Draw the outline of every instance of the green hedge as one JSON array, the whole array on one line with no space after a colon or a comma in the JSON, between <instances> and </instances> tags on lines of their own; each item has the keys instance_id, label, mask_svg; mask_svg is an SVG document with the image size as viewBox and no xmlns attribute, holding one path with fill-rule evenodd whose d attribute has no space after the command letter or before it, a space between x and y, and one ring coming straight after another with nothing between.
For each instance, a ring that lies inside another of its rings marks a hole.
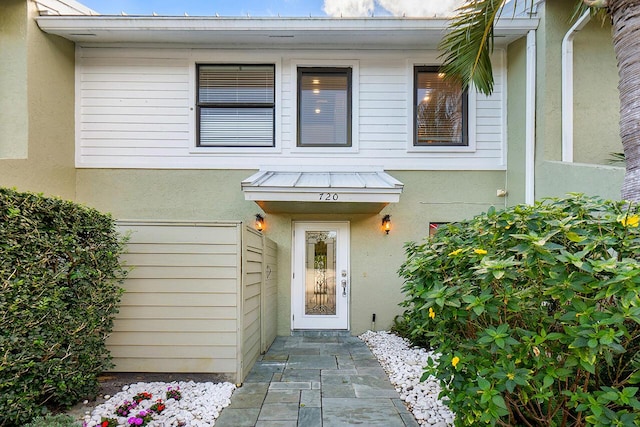
<instances>
[{"instance_id":1,"label":"green hedge","mask_svg":"<svg viewBox=\"0 0 640 427\"><path fill-rule=\"evenodd\" d=\"M119 286L126 273L119 261L124 241L116 232L113 218L97 211L68 201L0 188L0 426L20 425L47 411L47 407L65 407L98 392L98 374L112 366L104 341L112 328L122 290Z\"/></svg>"},{"instance_id":2,"label":"green hedge","mask_svg":"<svg viewBox=\"0 0 640 427\"><path fill-rule=\"evenodd\" d=\"M457 415L456 425L549 426L574 426L597 425L640 426L640 405L637 386L640 380L640 235L638 206L574 195L565 199L550 199L532 206L520 205L501 211L492 210L471 220L444 227L423 244L412 243L407 246L408 258L399 271L405 279L405 326L414 340L427 343L441 355L438 361L432 360L424 376L435 375L441 382L448 404Z\"/></svg>"},{"instance_id":3,"label":"green hedge","mask_svg":"<svg viewBox=\"0 0 640 427\"><path fill-rule=\"evenodd\" d=\"M56 415L49 415L41 417L38 417L29 423L23 426L26 427L82 427L82 424L78 421L74 420L74 418L70 416L62 414Z\"/></svg>"}]
</instances>

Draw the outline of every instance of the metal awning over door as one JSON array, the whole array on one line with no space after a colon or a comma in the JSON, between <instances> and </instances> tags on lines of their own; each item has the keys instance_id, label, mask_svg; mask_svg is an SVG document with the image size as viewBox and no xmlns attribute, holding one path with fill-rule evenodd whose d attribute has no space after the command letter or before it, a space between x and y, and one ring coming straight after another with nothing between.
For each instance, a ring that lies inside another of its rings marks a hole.
<instances>
[{"instance_id":1,"label":"metal awning over door","mask_svg":"<svg viewBox=\"0 0 640 427\"><path fill-rule=\"evenodd\" d=\"M262 170L242 181L242 187L246 200L255 201L265 212L318 213L378 213L388 204L398 202L403 189L403 184L384 171L379 170L361 171L288 171Z\"/></svg>"}]
</instances>

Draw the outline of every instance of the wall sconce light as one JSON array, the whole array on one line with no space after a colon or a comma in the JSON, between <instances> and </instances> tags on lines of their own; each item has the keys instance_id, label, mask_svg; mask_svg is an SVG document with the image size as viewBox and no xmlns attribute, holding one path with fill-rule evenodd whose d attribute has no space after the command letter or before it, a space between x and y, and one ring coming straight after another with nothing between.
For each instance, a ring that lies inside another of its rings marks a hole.
<instances>
[{"instance_id":1,"label":"wall sconce light","mask_svg":"<svg viewBox=\"0 0 640 427\"><path fill-rule=\"evenodd\" d=\"M265 226L265 224L264 217L260 214L256 214L255 217L255 226L256 230L262 232Z\"/></svg>"},{"instance_id":2,"label":"wall sconce light","mask_svg":"<svg viewBox=\"0 0 640 427\"><path fill-rule=\"evenodd\" d=\"M390 215L386 214L382 219L382 228L384 232L388 235L391 228L391 224Z\"/></svg>"}]
</instances>

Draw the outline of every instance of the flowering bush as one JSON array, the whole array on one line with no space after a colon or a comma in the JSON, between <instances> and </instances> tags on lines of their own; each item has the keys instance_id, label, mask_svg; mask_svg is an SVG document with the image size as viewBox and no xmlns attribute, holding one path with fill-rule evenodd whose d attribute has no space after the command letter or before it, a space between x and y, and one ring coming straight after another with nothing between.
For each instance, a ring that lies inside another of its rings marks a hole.
<instances>
[{"instance_id":1,"label":"flowering bush","mask_svg":"<svg viewBox=\"0 0 640 427\"><path fill-rule=\"evenodd\" d=\"M173 399L177 401L179 401L182 397L182 395L180 391L179 392L180 387L176 387L175 389L171 387L168 387L168 389L166 393L166 399Z\"/></svg>"},{"instance_id":2,"label":"flowering bush","mask_svg":"<svg viewBox=\"0 0 640 427\"><path fill-rule=\"evenodd\" d=\"M129 400L125 400L115 408L113 415L119 418L125 418L127 427L147 426L153 420L154 416L162 414L167 408L167 404L161 399L156 399L154 403L148 402L153 399L153 394L147 391L137 393ZM117 419L110 417L110 412L102 413L101 422L93 421L85 421L84 427L116 427L120 425ZM179 390L179 386L174 387L169 386L166 392L167 396L175 400L174 405L183 397Z\"/></svg>"},{"instance_id":3,"label":"flowering bush","mask_svg":"<svg viewBox=\"0 0 640 427\"><path fill-rule=\"evenodd\" d=\"M165 404L164 403L161 399L158 399L149 409L154 412L158 414L161 414L166 408Z\"/></svg>"},{"instance_id":4,"label":"flowering bush","mask_svg":"<svg viewBox=\"0 0 640 427\"><path fill-rule=\"evenodd\" d=\"M144 400L149 400L152 398L152 394L147 392L143 392L136 394L133 398L134 402L139 403Z\"/></svg>"},{"instance_id":5,"label":"flowering bush","mask_svg":"<svg viewBox=\"0 0 640 427\"><path fill-rule=\"evenodd\" d=\"M144 426L148 424L152 419L153 411L147 410L143 410L139 412L135 416L128 418L127 423L131 426Z\"/></svg>"},{"instance_id":6,"label":"flowering bush","mask_svg":"<svg viewBox=\"0 0 640 427\"><path fill-rule=\"evenodd\" d=\"M123 403L116 408L116 415L120 417L125 417L129 415L130 411L136 407L138 406L137 402L134 402L126 400Z\"/></svg>"},{"instance_id":7,"label":"flowering bush","mask_svg":"<svg viewBox=\"0 0 640 427\"><path fill-rule=\"evenodd\" d=\"M117 427L118 425L118 423L116 419L112 418L103 418L100 424L100 427Z\"/></svg>"},{"instance_id":8,"label":"flowering bush","mask_svg":"<svg viewBox=\"0 0 640 427\"><path fill-rule=\"evenodd\" d=\"M422 244L407 244L407 259L399 271L406 281L403 289L406 294L404 321L413 340L429 343L441 356L438 362L432 360L424 375L434 375L440 380L450 408L457 414L456 425L580 426L593 425L637 426L640 421L640 403L637 396L640 371L640 235L638 206L575 195L565 199L550 199L531 206L520 205L498 212L493 209L471 220L442 227L433 238Z\"/></svg>"}]
</instances>

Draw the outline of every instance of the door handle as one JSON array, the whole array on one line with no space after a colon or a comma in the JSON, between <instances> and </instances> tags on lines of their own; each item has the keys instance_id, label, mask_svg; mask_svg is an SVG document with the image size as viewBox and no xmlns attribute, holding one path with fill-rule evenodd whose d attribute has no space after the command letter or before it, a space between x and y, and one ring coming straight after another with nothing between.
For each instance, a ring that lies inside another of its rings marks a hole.
<instances>
[{"instance_id":1,"label":"door handle","mask_svg":"<svg viewBox=\"0 0 640 427\"><path fill-rule=\"evenodd\" d=\"M347 296L346 293L347 280L346 279L342 279L341 281L342 291L342 296L345 297Z\"/></svg>"}]
</instances>

